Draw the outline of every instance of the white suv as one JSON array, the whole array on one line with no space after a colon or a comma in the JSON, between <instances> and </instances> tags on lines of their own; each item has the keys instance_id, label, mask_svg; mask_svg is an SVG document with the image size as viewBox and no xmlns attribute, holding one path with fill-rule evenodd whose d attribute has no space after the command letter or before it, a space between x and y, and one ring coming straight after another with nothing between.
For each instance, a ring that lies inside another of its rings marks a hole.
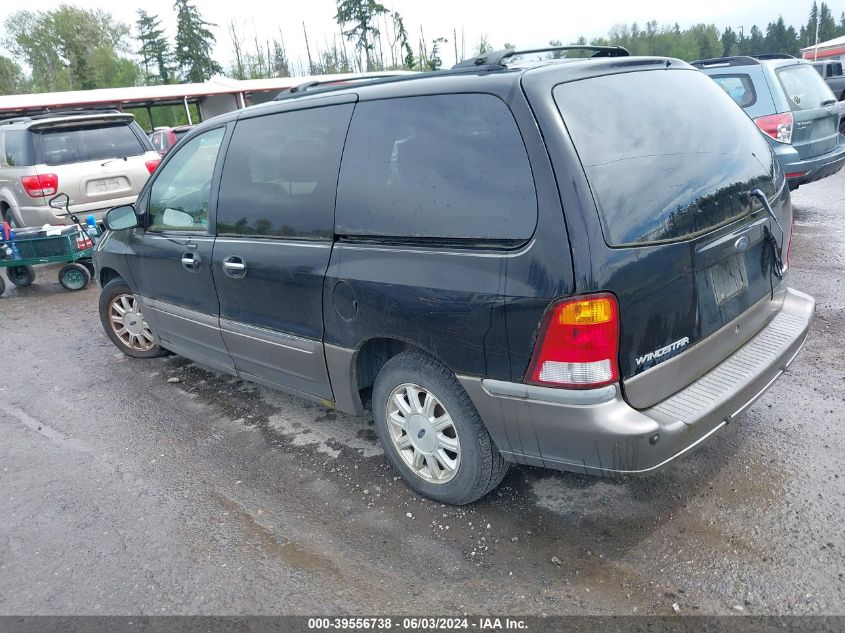
<instances>
[{"instance_id":1,"label":"white suv","mask_svg":"<svg viewBox=\"0 0 845 633\"><path fill-rule=\"evenodd\" d=\"M113 111L85 111L69 113L55 113L0 121L0 219L18 227L69 223L68 219L48 205L47 200L61 191L70 197L70 210L78 215L93 215L99 220L109 208L134 202L143 185L157 166L160 158L132 115Z\"/></svg>"}]
</instances>

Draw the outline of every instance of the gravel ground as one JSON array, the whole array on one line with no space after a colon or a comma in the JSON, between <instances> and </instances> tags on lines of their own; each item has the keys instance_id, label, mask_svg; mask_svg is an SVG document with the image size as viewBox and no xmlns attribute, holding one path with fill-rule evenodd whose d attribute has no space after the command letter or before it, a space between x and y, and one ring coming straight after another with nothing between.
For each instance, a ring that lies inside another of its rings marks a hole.
<instances>
[{"instance_id":1,"label":"gravel ground","mask_svg":"<svg viewBox=\"0 0 845 633\"><path fill-rule=\"evenodd\" d=\"M845 172L795 192L796 230L790 285L817 297L817 317L807 343L791 370L752 408L699 449L656 476L613 481L515 466L496 493L470 507L446 507L413 495L388 467L369 420L351 418L282 394L210 372L178 357L137 361L121 356L102 333L96 313L97 289L67 294L56 282L54 269L42 268L35 286L5 292L0 308L0 614L309 614L313 613L518 614L845 614L845 494L843 414L845 305Z\"/></svg>"}]
</instances>

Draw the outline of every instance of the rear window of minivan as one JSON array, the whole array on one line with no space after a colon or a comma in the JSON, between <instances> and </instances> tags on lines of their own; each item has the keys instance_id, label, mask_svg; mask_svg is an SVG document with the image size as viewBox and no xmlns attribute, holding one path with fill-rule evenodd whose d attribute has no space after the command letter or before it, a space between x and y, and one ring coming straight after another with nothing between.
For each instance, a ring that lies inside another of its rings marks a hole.
<instances>
[{"instance_id":1,"label":"rear window of minivan","mask_svg":"<svg viewBox=\"0 0 845 633\"><path fill-rule=\"evenodd\" d=\"M37 145L42 163L48 165L58 165L143 155L147 150L128 123L111 123L107 124L58 127L34 130Z\"/></svg>"},{"instance_id":2,"label":"rear window of minivan","mask_svg":"<svg viewBox=\"0 0 845 633\"><path fill-rule=\"evenodd\" d=\"M741 218L752 210L746 193L759 188L769 197L774 196L778 169L767 141L741 108L708 76L695 70L670 70L632 72L596 77L558 85L552 93L584 167L601 218L605 241L612 246L640 245L689 239Z\"/></svg>"}]
</instances>

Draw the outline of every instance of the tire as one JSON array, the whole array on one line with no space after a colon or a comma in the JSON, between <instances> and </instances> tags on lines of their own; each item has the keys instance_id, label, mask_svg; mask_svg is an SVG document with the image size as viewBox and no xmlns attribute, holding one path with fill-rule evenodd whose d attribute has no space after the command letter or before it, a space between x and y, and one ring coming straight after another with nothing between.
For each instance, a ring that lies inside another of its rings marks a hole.
<instances>
[{"instance_id":1,"label":"tire","mask_svg":"<svg viewBox=\"0 0 845 633\"><path fill-rule=\"evenodd\" d=\"M134 358L152 358L164 355L168 353L156 343L154 335L152 344L145 336L141 336L145 345L135 344L138 339L123 332L119 333L121 324L126 331L126 322L113 321L112 315L125 319L114 306L116 302L118 307L124 310L124 316L128 311L134 316L139 317L142 327L137 328L139 332L145 330L153 335L142 315L137 309L137 300L125 281L120 278L116 278L104 285L99 298L98 309L101 322L106 334L123 353ZM137 320L132 326L132 332L136 329Z\"/></svg>"},{"instance_id":2,"label":"tire","mask_svg":"<svg viewBox=\"0 0 845 633\"><path fill-rule=\"evenodd\" d=\"M70 263L65 266L59 271L58 278L59 282L66 290L73 291L78 291L87 287L91 279L91 275L88 269L83 265L79 263Z\"/></svg>"},{"instance_id":3,"label":"tire","mask_svg":"<svg viewBox=\"0 0 845 633\"><path fill-rule=\"evenodd\" d=\"M436 501L457 505L467 504L477 500L495 488L505 475L508 465L498 451L471 400L454 375L447 367L428 355L416 351L401 353L387 362L378 373L373 390L373 408L376 431L389 461L413 490ZM423 391L416 395L418 406L411 405L411 396L418 388ZM430 424L433 419L440 427Z\"/></svg>"},{"instance_id":4,"label":"tire","mask_svg":"<svg viewBox=\"0 0 845 633\"><path fill-rule=\"evenodd\" d=\"M15 266L7 268L6 273L8 278L11 283L18 287L26 287L32 284L35 280L36 274L32 266Z\"/></svg>"},{"instance_id":5,"label":"tire","mask_svg":"<svg viewBox=\"0 0 845 633\"><path fill-rule=\"evenodd\" d=\"M0 296L2 296L5 291L6 285L4 280L2 276L0 276Z\"/></svg>"}]
</instances>

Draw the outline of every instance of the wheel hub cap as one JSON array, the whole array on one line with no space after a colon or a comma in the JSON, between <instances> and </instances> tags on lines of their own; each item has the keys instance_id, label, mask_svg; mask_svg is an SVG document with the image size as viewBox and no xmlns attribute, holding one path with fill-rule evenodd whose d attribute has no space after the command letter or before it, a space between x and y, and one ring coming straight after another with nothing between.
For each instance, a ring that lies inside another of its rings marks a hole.
<instances>
[{"instance_id":1,"label":"wheel hub cap","mask_svg":"<svg viewBox=\"0 0 845 633\"><path fill-rule=\"evenodd\" d=\"M418 450L424 453L432 453L436 447L437 441L436 435L431 424L428 419L421 415L412 415L409 421L408 427L408 434L414 447Z\"/></svg>"},{"instance_id":2,"label":"wheel hub cap","mask_svg":"<svg viewBox=\"0 0 845 633\"><path fill-rule=\"evenodd\" d=\"M143 319L139 313L131 311L124 314L124 326L132 335L140 335L143 331L144 327L144 323Z\"/></svg>"}]
</instances>

